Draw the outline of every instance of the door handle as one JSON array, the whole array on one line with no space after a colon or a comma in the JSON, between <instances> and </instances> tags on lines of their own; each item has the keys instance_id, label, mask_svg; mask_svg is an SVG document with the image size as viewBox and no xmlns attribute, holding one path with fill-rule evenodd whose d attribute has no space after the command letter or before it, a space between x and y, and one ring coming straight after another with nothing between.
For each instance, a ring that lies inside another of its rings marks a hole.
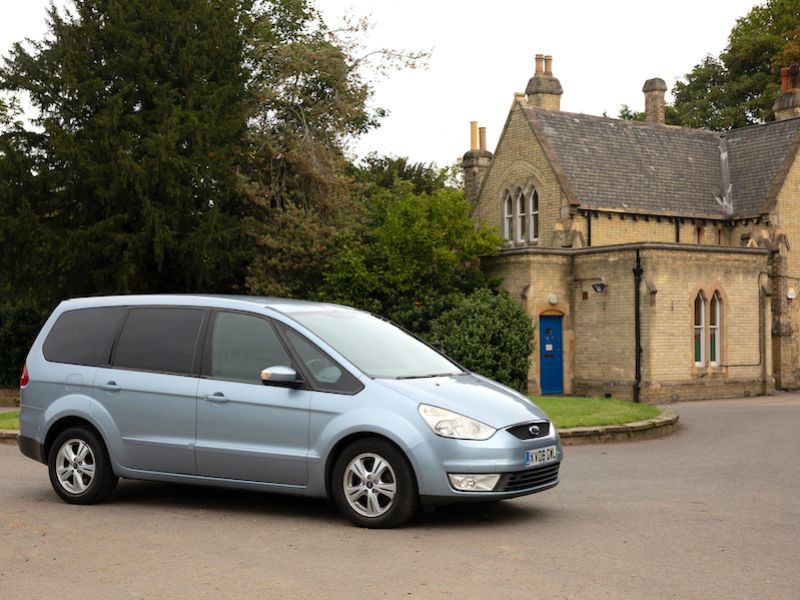
<instances>
[{"instance_id":1,"label":"door handle","mask_svg":"<svg viewBox=\"0 0 800 600\"><path fill-rule=\"evenodd\" d=\"M112 392L116 392L121 390L121 386L120 386L114 381L110 381L105 384L98 386L101 390Z\"/></svg>"},{"instance_id":2,"label":"door handle","mask_svg":"<svg viewBox=\"0 0 800 600\"><path fill-rule=\"evenodd\" d=\"M225 403L229 402L229 398L225 397L223 393L217 392L211 395L205 395L205 400L215 403Z\"/></svg>"}]
</instances>

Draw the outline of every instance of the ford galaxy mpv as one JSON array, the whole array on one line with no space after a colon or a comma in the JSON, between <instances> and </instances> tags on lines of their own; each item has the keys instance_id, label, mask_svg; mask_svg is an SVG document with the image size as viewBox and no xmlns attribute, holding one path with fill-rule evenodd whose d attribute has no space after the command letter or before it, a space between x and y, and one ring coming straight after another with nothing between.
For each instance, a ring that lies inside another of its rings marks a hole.
<instances>
[{"instance_id":1,"label":"ford galaxy mpv","mask_svg":"<svg viewBox=\"0 0 800 600\"><path fill-rule=\"evenodd\" d=\"M336 305L255 297L164 295L90 298L63 301L50 316L29 352L21 380L20 449L24 454L46 464L54 491L69 504L91 504L107 498L121 478L214 485L331 498L350 521L365 527L392 527L407 521L422 504L506 499L542 491L557 485L562 454L559 435L542 411L519 393L460 367L442 354L386 321L362 311Z\"/></svg>"}]
</instances>

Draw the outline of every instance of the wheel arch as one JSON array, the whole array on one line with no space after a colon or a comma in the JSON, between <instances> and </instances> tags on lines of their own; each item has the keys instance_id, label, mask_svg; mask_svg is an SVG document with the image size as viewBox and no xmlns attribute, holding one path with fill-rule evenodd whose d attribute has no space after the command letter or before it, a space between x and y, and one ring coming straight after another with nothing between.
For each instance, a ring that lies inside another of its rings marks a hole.
<instances>
[{"instance_id":1,"label":"wheel arch","mask_svg":"<svg viewBox=\"0 0 800 600\"><path fill-rule=\"evenodd\" d=\"M54 422L49 428L45 437L44 446L44 451L45 465L49 462L50 451L55 440L59 435L68 429L74 427L82 427L92 432L103 444L108 453L108 445L101 432L95 425L85 418L73 415L69 415L61 418Z\"/></svg>"},{"instance_id":2,"label":"wheel arch","mask_svg":"<svg viewBox=\"0 0 800 600\"><path fill-rule=\"evenodd\" d=\"M334 468L339 458L346 448L352 444L363 439L374 439L384 441L390 444L399 452L406 462L414 478L414 482L418 489L419 482L418 475L415 469L414 464L406 451L400 445L390 438L379 433L368 431L361 431L348 434L341 439L337 441L328 454L325 466L324 475L324 490L326 497L332 498L332 481Z\"/></svg>"}]
</instances>

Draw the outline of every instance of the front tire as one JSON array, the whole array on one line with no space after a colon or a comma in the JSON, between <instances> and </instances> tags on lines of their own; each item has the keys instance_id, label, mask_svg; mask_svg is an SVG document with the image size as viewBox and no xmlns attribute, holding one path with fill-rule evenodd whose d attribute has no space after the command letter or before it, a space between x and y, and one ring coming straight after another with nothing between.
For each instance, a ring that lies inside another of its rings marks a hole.
<instances>
[{"instance_id":1,"label":"front tire","mask_svg":"<svg viewBox=\"0 0 800 600\"><path fill-rule=\"evenodd\" d=\"M346 448L339 457L333 470L332 490L334 501L341 512L356 525L369 528L391 528L403 524L414 516L419 506L418 491L413 471L406 458L400 450L387 441L375 438L366 438L355 442Z\"/></svg>"},{"instance_id":2,"label":"front tire","mask_svg":"<svg viewBox=\"0 0 800 600\"><path fill-rule=\"evenodd\" d=\"M84 505L97 503L105 499L113 492L118 480L111 467L106 447L100 438L93 431L83 427L74 427L66 430L57 436L50 449L48 460L48 469L51 482L55 492L67 503Z\"/></svg>"}]
</instances>

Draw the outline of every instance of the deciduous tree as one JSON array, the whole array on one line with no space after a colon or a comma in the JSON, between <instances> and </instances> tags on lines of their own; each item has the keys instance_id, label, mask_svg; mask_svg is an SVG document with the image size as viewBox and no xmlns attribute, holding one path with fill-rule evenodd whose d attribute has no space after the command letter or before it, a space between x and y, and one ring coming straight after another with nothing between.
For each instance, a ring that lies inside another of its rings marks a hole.
<instances>
[{"instance_id":1,"label":"deciduous tree","mask_svg":"<svg viewBox=\"0 0 800 600\"><path fill-rule=\"evenodd\" d=\"M756 6L744 17L738 20L730 33L728 47L717 57L708 56L673 87L674 105L680 125L719 130L765 122L773 119L771 107L779 92L779 72L781 67L800 60L800 0L768 0L763 4Z\"/></svg>"}]
</instances>

